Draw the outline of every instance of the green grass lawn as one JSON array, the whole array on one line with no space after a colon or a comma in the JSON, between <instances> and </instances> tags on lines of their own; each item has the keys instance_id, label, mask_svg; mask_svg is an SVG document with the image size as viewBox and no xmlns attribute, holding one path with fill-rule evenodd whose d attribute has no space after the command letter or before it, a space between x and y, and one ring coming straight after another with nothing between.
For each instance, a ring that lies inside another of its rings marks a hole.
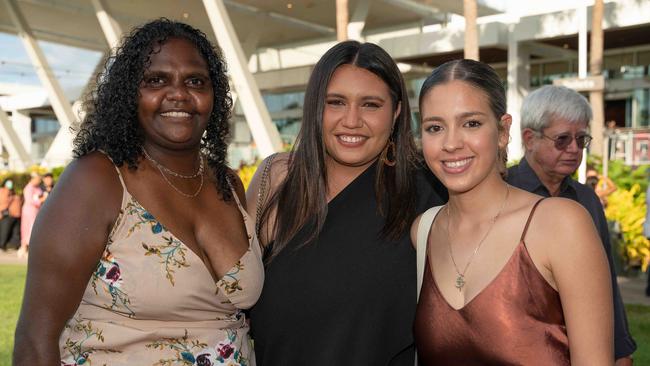
<instances>
[{"instance_id":1,"label":"green grass lawn","mask_svg":"<svg viewBox=\"0 0 650 366\"><path fill-rule=\"evenodd\" d=\"M627 305L626 308L630 330L637 344L638 348L634 355L635 359L635 365L650 365L650 307L639 305Z\"/></svg>"},{"instance_id":2,"label":"green grass lawn","mask_svg":"<svg viewBox=\"0 0 650 366\"><path fill-rule=\"evenodd\" d=\"M26 266L22 265L0 265L0 293L2 296L0 299L0 366L10 365L13 346L13 336L23 294L23 289L26 272ZM646 365L650 366L650 307L638 305L626 305L628 319L632 334L636 341L638 346L638 350L635 354L635 365L641 366Z\"/></svg>"},{"instance_id":3,"label":"green grass lawn","mask_svg":"<svg viewBox=\"0 0 650 366\"><path fill-rule=\"evenodd\" d=\"M22 265L0 265L0 366L11 365L11 355L13 347L14 330L17 321L23 294L24 283L26 272L26 266Z\"/></svg>"}]
</instances>

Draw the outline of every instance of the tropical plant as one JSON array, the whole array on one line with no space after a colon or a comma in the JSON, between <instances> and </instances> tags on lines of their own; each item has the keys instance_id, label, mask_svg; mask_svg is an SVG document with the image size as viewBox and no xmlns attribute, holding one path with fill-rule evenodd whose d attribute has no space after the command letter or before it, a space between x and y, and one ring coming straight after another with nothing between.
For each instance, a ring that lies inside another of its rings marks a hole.
<instances>
[{"instance_id":1,"label":"tropical plant","mask_svg":"<svg viewBox=\"0 0 650 366\"><path fill-rule=\"evenodd\" d=\"M650 242L644 235L643 230L643 226L646 216L646 194L641 188L640 184L634 184L631 188L627 189L620 185L618 190L609 195L607 199L608 204L605 213L608 220L617 222L620 226L620 231L622 235L622 241L619 247L622 257L626 259L627 266L632 266L641 265L643 272L647 269L650 259Z\"/></svg>"},{"instance_id":2,"label":"tropical plant","mask_svg":"<svg viewBox=\"0 0 650 366\"><path fill-rule=\"evenodd\" d=\"M237 172L243 184L245 189L247 189L261 161L257 160L252 164L242 164Z\"/></svg>"}]
</instances>

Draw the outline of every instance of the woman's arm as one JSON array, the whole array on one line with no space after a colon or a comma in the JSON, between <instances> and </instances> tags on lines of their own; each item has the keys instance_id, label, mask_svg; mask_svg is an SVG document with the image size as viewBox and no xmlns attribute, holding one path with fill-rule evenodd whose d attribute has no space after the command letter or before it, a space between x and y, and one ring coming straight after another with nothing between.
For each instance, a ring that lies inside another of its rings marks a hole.
<instances>
[{"instance_id":1,"label":"woman's arm","mask_svg":"<svg viewBox=\"0 0 650 366\"><path fill-rule=\"evenodd\" d=\"M277 153L270 162L271 157L267 157L258 167L252 179L246 192L247 211L250 217L257 221L257 216L258 204L261 202L263 206L278 188L286 176L288 165L289 153ZM260 243L268 243L270 238L267 237L271 231L267 224L260 228ZM268 163L270 164L266 178L264 183L262 181L263 172ZM273 212L268 216L267 223L275 221L275 213ZM265 186L262 199L260 201L260 192L263 183L264 184Z\"/></svg>"},{"instance_id":2,"label":"woman's arm","mask_svg":"<svg viewBox=\"0 0 650 366\"><path fill-rule=\"evenodd\" d=\"M560 295L567 328L572 365L607 366L614 364L613 341L613 307L611 283L607 259L592 219L586 210L576 202L564 199L553 199L542 203L542 231L547 250L550 269Z\"/></svg>"},{"instance_id":3,"label":"woman's arm","mask_svg":"<svg viewBox=\"0 0 650 366\"><path fill-rule=\"evenodd\" d=\"M68 166L62 176L61 181L43 206L36 220L31 237L28 269L25 292L20 316L16 330L13 365L57 365L61 362L58 341L65 324L77 309L90 277L104 250L110 230L120 210L122 190L114 166L102 155L95 153L75 161Z\"/></svg>"}]
</instances>

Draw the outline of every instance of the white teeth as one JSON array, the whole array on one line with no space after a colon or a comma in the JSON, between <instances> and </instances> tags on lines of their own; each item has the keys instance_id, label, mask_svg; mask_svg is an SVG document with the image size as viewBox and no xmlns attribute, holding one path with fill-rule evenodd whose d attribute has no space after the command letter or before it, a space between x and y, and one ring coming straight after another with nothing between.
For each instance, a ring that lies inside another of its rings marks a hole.
<instances>
[{"instance_id":1,"label":"white teeth","mask_svg":"<svg viewBox=\"0 0 650 366\"><path fill-rule=\"evenodd\" d=\"M471 158L467 158L467 159L455 161L444 161L443 163L446 167L453 168L459 168L464 166L470 162L471 160Z\"/></svg>"},{"instance_id":2,"label":"white teeth","mask_svg":"<svg viewBox=\"0 0 650 366\"><path fill-rule=\"evenodd\" d=\"M361 141L365 138L361 136L352 136L342 135L338 137L344 142L349 143L356 143Z\"/></svg>"},{"instance_id":3,"label":"white teeth","mask_svg":"<svg viewBox=\"0 0 650 366\"><path fill-rule=\"evenodd\" d=\"M184 112L169 111L171 112L167 112L161 113L162 116L167 117L173 117L178 118L185 117L189 117L191 116L190 113Z\"/></svg>"}]
</instances>

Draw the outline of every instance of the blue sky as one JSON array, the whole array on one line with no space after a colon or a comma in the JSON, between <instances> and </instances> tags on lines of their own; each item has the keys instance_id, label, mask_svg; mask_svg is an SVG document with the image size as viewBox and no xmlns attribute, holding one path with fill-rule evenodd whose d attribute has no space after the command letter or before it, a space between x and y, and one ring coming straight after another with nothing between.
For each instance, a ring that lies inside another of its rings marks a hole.
<instances>
[{"instance_id":1,"label":"blue sky","mask_svg":"<svg viewBox=\"0 0 650 366\"><path fill-rule=\"evenodd\" d=\"M102 55L98 52L76 48L48 42L38 41L54 73L64 89L69 87L82 85L86 84ZM41 85L20 39L13 35L0 32L0 83L12 83L34 85Z\"/></svg>"}]
</instances>

